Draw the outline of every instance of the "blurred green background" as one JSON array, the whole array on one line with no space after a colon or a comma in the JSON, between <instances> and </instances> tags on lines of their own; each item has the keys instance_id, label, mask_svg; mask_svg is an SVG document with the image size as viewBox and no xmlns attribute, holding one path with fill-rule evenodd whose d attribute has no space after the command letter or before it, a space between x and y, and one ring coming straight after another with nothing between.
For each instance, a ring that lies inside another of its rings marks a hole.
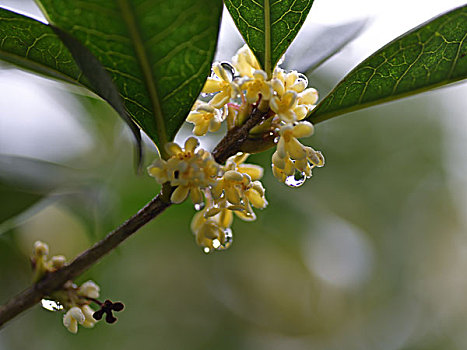
<instances>
[{"instance_id":1,"label":"blurred green background","mask_svg":"<svg viewBox=\"0 0 467 350\"><path fill-rule=\"evenodd\" d=\"M10 322L0 332L0 350L54 349L217 349L422 350L467 349L467 242L465 214L467 207L465 136L466 84L461 84L333 119L317 126L315 135L304 142L325 153L326 167L314 170L314 176L298 189L290 189L274 180L270 170L271 151L250 157L249 162L257 162L265 168L264 184L269 205L252 224L234 220L234 243L228 251L206 255L196 245L189 227L194 210L189 203L173 206L79 278L78 284L92 278L101 286L101 297L126 303L115 325L100 323L93 329L80 328L77 335L70 334L62 325L62 313L46 311L38 305ZM5 65L0 71L0 135L0 217L11 217L0 226L0 304L30 284L31 274L28 259L34 241L40 239L50 244L51 254L63 254L71 259L133 214L158 192L159 186L147 175L135 176L131 136L108 105L63 85L32 76ZM310 75L310 85L318 88L322 97L356 61L351 48ZM35 204L20 216L10 216L26 203ZM155 153L148 142L146 164L150 163ZM20 110L21 101L31 109Z\"/></svg>"}]
</instances>

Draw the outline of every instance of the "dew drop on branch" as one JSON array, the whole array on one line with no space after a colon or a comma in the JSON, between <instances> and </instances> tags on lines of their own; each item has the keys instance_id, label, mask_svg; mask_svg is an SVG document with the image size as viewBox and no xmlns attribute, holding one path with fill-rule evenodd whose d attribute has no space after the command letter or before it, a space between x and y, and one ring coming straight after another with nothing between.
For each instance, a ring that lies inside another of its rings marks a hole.
<instances>
[{"instance_id":1,"label":"dew drop on branch","mask_svg":"<svg viewBox=\"0 0 467 350\"><path fill-rule=\"evenodd\" d=\"M46 299L42 299L41 302L41 306L45 309L51 311L59 311L63 309L63 305L62 305L54 300Z\"/></svg>"}]
</instances>

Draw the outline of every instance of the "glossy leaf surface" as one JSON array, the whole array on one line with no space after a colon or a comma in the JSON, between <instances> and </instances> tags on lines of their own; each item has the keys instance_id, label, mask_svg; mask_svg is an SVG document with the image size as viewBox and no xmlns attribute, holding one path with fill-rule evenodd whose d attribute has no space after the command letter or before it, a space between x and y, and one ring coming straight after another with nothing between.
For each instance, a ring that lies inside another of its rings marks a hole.
<instances>
[{"instance_id":1,"label":"glossy leaf surface","mask_svg":"<svg viewBox=\"0 0 467 350\"><path fill-rule=\"evenodd\" d=\"M130 115L148 135L151 139L159 145L173 138L185 119L200 91L210 70L210 66L215 48L222 5L220 0L181 0L167 1L145 0L90 0L80 1L40 0L39 2L46 16L52 24L79 40L96 56L110 74L114 83L118 88Z\"/></svg>"},{"instance_id":2,"label":"glossy leaf surface","mask_svg":"<svg viewBox=\"0 0 467 350\"><path fill-rule=\"evenodd\" d=\"M379 50L361 63L346 76L319 104L312 112L308 119L315 123L326 120L335 116L366 107L417 93L467 78L467 6L462 6L439 16L417 27L396 39Z\"/></svg>"},{"instance_id":3,"label":"glossy leaf surface","mask_svg":"<svg viewBox=\"0 0 467 350\"><path fill-rule=\"evenodd\" d=\"M141 160L141 141L139 129L129 117L124 107L118 92L107 73L99 62L92 54L73 39L51 26L31 18L0 8L0 58L17 66L45 76L88 88L108 102L118 113L131 129L137 141L137 153L138 164Z\"/></svg>"},{"instance_id":4,"label":"glossy leaf surface","mask_svg":"<svg viewBox=\"0 0 467 350\"><path fill-rule=\"evenodd\" d=\"M89 86L80 69L73 59L72 55L49 26L34 19L0 8L0 59L11 63L22 68L50 77L74 84L80 85Z\"/></svg>"},{"instance_id":5,"label":"glossy leaf surface","mask_svg":"<svg viewBox=\"0 0 467 350\"><path fill-rule=\"evenodd\" d=\"M300 1L292 0L225 0L225 4L229 11L237 27L247 43L254 53L263 68L268 74L272 72L275 66L294 39L305 20L312 6L313 0L304 0Z\"/></svg>"}]
</instances>

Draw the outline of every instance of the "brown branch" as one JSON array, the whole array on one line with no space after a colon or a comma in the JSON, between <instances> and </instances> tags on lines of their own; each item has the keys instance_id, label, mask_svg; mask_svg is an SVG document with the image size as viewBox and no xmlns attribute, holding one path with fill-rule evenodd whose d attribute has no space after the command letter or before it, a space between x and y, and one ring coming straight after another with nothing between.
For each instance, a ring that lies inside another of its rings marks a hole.
<instances>
[{"instance_id":1,"label":"brown branch","mask_svg":"<svg viewBox=\"0 0 467 350\"><path fill-rule=\"evenodd\" d=\"M60 289L67 281L72 280L88 269L97 262L105 255L114 249L125 240L147 223L156 217L171 205L170 200L170 196L173 190L169 183L163 185L162 192L133 216L120 226L90 248L79 255L69 264L59 270L50 273L37 283L17 295L0 307L0 327L13 318L36 304L43 298L56 290ZM233 155L240 151L242 144L247 140L250 129L265 119L269 111L263 112L256 108L254 108L250 116L244 124L229 131L212 152L215 159L219 164L223 164L229 156Z\"/></svg>"},{"instance_id":2,"label":"brown branch","mask_svg":"<svg viewBox=\"0 0 467 350\"><path fill-rule=\"evenodd\" d=\"M226 135L213 150L212 153L215 159L219 164L223 164L230 156L234 155L241 150L241 148L244 143L248 138L249 132L253 127L257 125L263 121L267 118L269 113L269 109L262 111L258 108L254 108L251 113L250 117L246 121L244 124L239 127L235 127L228 131Z\"/></svg>"}]
</instances>

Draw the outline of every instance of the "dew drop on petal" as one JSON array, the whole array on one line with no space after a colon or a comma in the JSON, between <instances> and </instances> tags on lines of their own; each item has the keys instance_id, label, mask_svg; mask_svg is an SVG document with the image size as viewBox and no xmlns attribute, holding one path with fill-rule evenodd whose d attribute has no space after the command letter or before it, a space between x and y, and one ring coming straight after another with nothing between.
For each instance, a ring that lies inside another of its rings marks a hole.
<instances>
[{"instance_id":1,"label":"dew drop on petal","mask_svg":"<svg viewBox=\"0 0 467 350\"><path fill-rule=\"evenodd\" d=\"M63 305L62 305L54 300L46 299L42 299L41 302L42 307L47 310L52 311L58 311L63 309Z\"/></svg>"},{"instance_id":2,"label":"dew drop on petal","mask_svg":"<svg viewBox=\"0 0 467 350\"><path fill-rule=\"evenodd\" d=\"M199 203L194 204L194 208L196 211L200 211L200 210L204 209L205 205L205 203L203 202Z\"/></svg>"},{"instance_id":3,"label":"dew drop on petal","mask_svg":"<svg viewBox=\"0 0 467 350\"><path fill-rule=\"evenodd\" d=\"M300 187L305 182L306 178L306 177L305 173L297 171L293 174L295 175L288 176L285 181L285 184L290 187Z\"/></svg>"},{"instance_id":4,"label":"dew drop on petal","mask_svg":"<svg viewBox=\"0 0 467 350\"><path fill-rule=\"evenodd\" d=\"M221 243L218 239L214 239L212 242L212 244L215 250L219 250L219 247L221 247Z\"/></svg>"},{"instance_id":5,"label":"dew drop on petal","mask_svg":"<svg viewBox=\"0 0 467 350\"><path fill-rule=\"evenodd\" d=\"M233 241L233 234L231 229L230 228L226 228L224 231L225 237L225 242L223 245L224 248L222 249L227 249L232 245Z\"/></svg>"}]
</instances>

